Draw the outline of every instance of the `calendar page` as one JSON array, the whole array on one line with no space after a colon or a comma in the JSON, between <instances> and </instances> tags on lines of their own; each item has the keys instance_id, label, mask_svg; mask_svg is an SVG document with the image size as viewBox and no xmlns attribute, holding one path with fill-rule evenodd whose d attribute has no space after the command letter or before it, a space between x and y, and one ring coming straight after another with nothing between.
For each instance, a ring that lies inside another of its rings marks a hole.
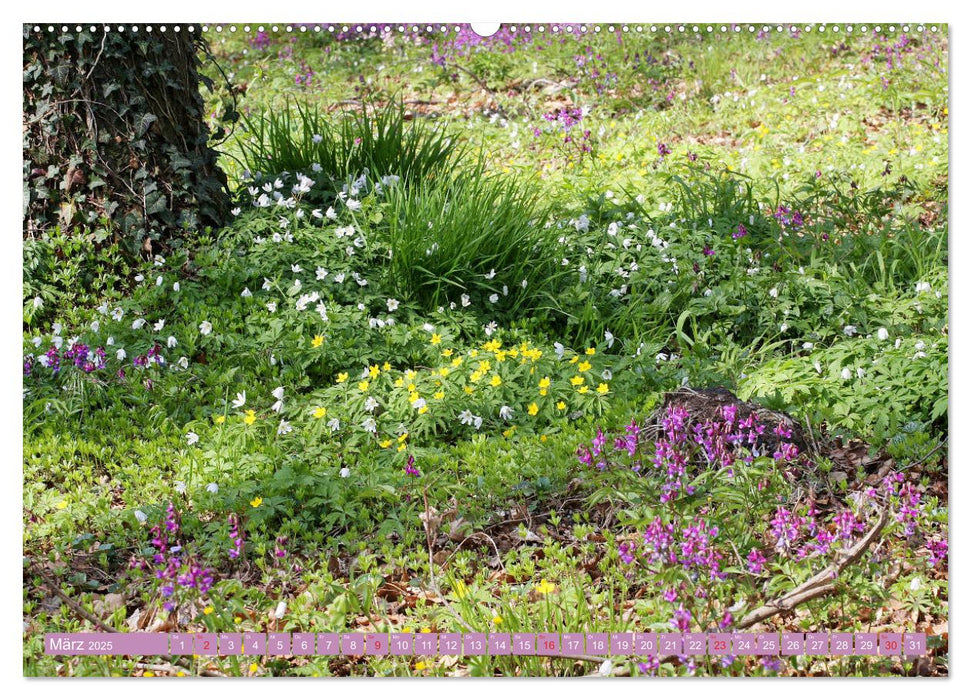
<instances>
[{"instance_id":1,"label":"calendar page","mask_svg":"<svg viewBox=\"0 0 971 700\"><path fill-rule=\"evenodd\" d=\"M946 23L445 22L416 11L413 22L33 23L23 24L23 675L33 677L896 677L948 675L949 34Z\"/></svg>"}]
</instances>

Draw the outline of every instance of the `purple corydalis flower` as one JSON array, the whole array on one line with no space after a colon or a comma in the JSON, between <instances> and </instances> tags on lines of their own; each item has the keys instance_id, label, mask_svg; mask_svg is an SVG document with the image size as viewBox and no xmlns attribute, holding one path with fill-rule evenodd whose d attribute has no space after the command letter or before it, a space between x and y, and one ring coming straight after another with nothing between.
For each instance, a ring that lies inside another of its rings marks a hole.
<instances>
[{"instance_id":1,"label":"purple corydalis flower","mask_svg":"<svg viewBox=\"0 0 971 700\"><path fill-rule=\"evenodd\" d=\"M663 158L671 153L671 151L666 144L661 142L657 142L657 150L659 157Z\"/></svg>"},{"instance_id":2,"label":"purple corydalis flower","mask_svg":"<svg viewBox=\"0 0 971 700\"><path fill-rule=\"evenodd\" d=\"M409 456L407 462L405 469L406 475L415 477L420 476L420 471L414 466L415 460L413 456Z\"/></svg>"},{"instance_id":3,"label":"purple corydalis flower","mask_svg":"<svg viewBox=\"0 0 971 700\"><path fill-rule=\"evenodd\" d=\"M747 567L750 572L754 574L758 574L762 572L766 559L758 549L753 548L747 557L748 562Z\"/></svg>"},{"instance_id":4,"label":"purple corydalis flower","mask_svg":"<svg viewBox=\"0 0 971 700\"><path fill-rule=\"evenodd\" d=\"M781 667L781 659L769 657L765 657L761 659L762 666L768 671L778 672Z\"/></svg>"},{"instance_id":5,"label":"purple corydalis flower","mask_svg":"<svg viewBox=\"0 0 971 700\"><path fill-rule=\"evenodd\" d=\"M230 529L229 535L234 545L228 551L230 559L235 559L242 556L244 545L244 540L242 536L238 517L235 513L231 513L228 517L228 521Z\"/></svg>"},{"instance_id":6,"label":"purple corydalis flower","mask_svg":"<svg viewBox=\"0 0 971 700\"><path fill-rule=\"evenodd\" d=\"M789 550L798 537L800 527L804 524L805 519L796 515L783 507L779 507L770 523L771 526L770 531L776 541L776 548L781 551Z\"/></svg>"},{"instance_id":7,"label":"purple corydalis flower","mask_svg":"<svg viewBox=\"0 0 971 700\"><path fill-rule=\"evenodd\" d=\"M737 228L732 234L732 238L736 240L740 239L748 235L747 229L744 225L740 223Z\"/></svg>"},{"instance_id":8,"label":"purple corydalis flower","mask_svg":"<svg viewBox=\"0 0 971 700\"><path fill-rule=\"evenodd\" d=\"M948 555L948 540L945 538L941 539L927 540L926 545L930 551L929 557L929 563L933 566L947 559Z\"/></svg>"},{"instance_id":9,"label":"purple corydalis flower","mask_svg":"<svg viewBox=\"0 0 971 700\"><path fill-rule=\"evenodd\" d=\"M730 629L734 622L734 617L730 611L725 611L721 619L718 624L719 629L724 630Z\"/></svg>"},{"instance_id":10,"label":"purple corydalis flower","mask_svg":"<svg viewBox=\"0 0 971 700\"><path fill-rule=\"evenodd\" d=\"M679 631L684 634L690 632L691 614L682 606L677 609L669 622Z\"/></svg>"}]
</instances>

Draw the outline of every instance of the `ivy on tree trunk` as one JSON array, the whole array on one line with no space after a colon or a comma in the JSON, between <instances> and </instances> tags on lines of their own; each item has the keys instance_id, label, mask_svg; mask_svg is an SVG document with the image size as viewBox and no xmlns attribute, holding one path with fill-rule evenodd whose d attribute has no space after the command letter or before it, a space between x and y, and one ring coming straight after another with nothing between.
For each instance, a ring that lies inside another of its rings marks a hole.
<instances>
[{"instance_id":1,"label":"ivy on tree trunk","mask_svg":"<svg viewBox=\"0 0 971 700\"><path fill-rule=\"evenodd\" d=\"M217 152L209 146L210 134L199 82L212 83L199 73L200 53L206 49L199 26L182 25L177 33L174 27L118 31L114 26L63 30L24 26L24 172L24 237L40 236L57 226L70 235L92 236L96 242L114 238L134 252L154 253L181 246L186 232L225 224L231 203L225 174L217 167Z\"/></svg>"}]
</instances>

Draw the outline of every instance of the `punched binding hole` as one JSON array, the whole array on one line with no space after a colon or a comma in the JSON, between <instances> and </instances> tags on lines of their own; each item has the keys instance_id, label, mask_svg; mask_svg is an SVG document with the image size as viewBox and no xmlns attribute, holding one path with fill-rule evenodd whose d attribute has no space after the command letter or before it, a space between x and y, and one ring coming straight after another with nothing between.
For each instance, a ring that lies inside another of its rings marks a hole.
<instances>
[{"instance_id":1,"label":"punched binding hole","mask_svg":"<svg viewBox=\"0 0 971 700\"><path fill-rule=\"evenodd\" d=\"M481 37L489 37L497 33L502 25L497 21L496 23L472 23L470 26L473 32L474 32Z\"/></svg>"}]
</instances>

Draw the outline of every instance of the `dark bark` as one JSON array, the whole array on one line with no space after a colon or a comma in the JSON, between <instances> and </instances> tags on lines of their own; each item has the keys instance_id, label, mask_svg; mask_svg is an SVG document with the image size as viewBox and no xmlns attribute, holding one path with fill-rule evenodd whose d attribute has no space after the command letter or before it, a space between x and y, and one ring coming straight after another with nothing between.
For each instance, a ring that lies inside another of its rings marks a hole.
<instances>
[{"instance_id":1,"label":"dark bark","mask_svg":"<svg viewBox=\"0 0 971 700\"><path fill-rule=\"evenodd\" d=\"M140 29L118 32L116 27L62 31L59 25L50 33L45 25L35 32L30 25L24 27L24 236L36 236L58 225L71 235L92 235L97 241L113 238L124 242L131 251L153 252L181 244L186 232L225 224L231 204L225 176L217 166L217 153L209 145L210 134L200 89L200 53L205 50L200 28L182 25L179 32Z\"/></svg>"}]
</instances>

